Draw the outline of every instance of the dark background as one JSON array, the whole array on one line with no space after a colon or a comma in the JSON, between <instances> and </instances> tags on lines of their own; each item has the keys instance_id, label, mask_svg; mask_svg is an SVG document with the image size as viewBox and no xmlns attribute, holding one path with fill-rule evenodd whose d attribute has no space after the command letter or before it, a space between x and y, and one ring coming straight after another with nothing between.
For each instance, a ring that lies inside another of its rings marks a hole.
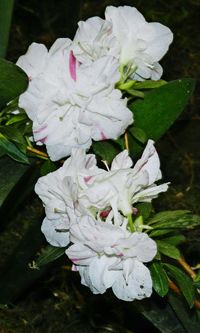
<instances>
[{"instance_id":1,"label":"dark background","mask_svg":"<svg viewBox=\"0 0 200 333\"><path fill-rule=\"evenodd\" d=\"M7 59L15 62L26 50L32 41L43 43L49 46L59 37L73 37L79 20L84 20L91 16L103 16L105 7L109 5L126 5L134 6L143 13L147 21L156 21L166 25L174 32L174 41L168 53L161 62L164 69L163 79L172 80L186 77L199 78L200 70L200 0L173 0L163 1L159 0L115 1L98 1L36 0L19 0L15 2ZM15 303L0 311L0 333L22 333L43 332L47 333L78 332L121 332L125 333L138 332L157 332L132 309L132 304L118 301L109 292L105 295L94 296L86 288L81 286L77 275L68 271L65 260L61 260L46 271L40 279L23 293ZM155 205L156 209L189 209L200 214L200 155L199 144L200 140L199 85L197 85L196 91L187 108L165 136L157 144L157 148L160 154L164 179L171 182L170 190L156 201ZM28 227L30 216L38 209L41 214L41 206L36 199L31 198L27 201L26 205L0 239L2 256L0 263L15 248L15 244L22 238ZM198 240L200 236L197 231L188 235L193 245L189 257L199 255L200 249Z\"/></svg>"}]
</instances>

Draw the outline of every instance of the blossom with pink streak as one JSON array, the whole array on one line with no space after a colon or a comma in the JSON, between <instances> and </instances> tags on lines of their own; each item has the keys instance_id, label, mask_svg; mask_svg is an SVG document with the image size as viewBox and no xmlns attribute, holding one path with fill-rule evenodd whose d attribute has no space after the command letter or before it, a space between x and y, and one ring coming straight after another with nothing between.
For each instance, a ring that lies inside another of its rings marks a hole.
<instances>
[{"instance_id":1,"label":"blossom with pink streak","mask_svg":"<svg viewBox=\"0 0 200 333\"><path fill-rule=\"evenodd\" d=\"M42 44L32 43L26 54L18 59L17 65L24 69L32 79L26 92L21 95L19 101L19 106L24 109L33 122L33 132L34 138L37 144L41 144L45 143L50 158L54 161L70 155L73 148L78 147L89 149L93 140L117 139L133 121L133 113L126 107L127 99L122 99L122 95L120 91L115 88L115 84L120 78L117 61L112 56L106 56L97 60L87 67L80 64L75 57L71 47L71 41L68 39L57 39L49 51Z\"/></svg>"},{"instance_id":2,"label":"blossom with pink streak","mask_svg":"<svg viewBox=\"0 0 200 333\"><path fill-rule=\"evenodd\" d=\"M78 223L72 224L70 230L70 238L73 244L66 250L66 253L74 265L73 267L78 270L81 276L81 282L88 287L96 294L105 292L107 288L111 287L115 295L120 299L127 301L131 301L135 299L142 299L151 295L152 291L152 282L150 273L148 269L144 264L152 261L157 251L156 242L149 238L147 234L139 232L130 233L126 227L127 221L125 218L123 225L119 227L113 225L98 221L89 216L83 216Z\"/></svg>"}]
</instances>

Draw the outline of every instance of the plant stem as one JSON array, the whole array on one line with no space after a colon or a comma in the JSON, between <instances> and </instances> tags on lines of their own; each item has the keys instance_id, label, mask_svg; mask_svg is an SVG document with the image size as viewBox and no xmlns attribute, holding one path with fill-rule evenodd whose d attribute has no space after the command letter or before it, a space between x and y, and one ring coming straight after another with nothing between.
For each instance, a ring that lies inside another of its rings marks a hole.
<instances>
[{"instance_id":1,"label":"plant stem","mask_svg":"<svg viewBox=\"0 0 200 333\"><path fill-rule=\"evenodd\" d=\"M37 149L27 146L27 151L28 151L32 153L43 157L48 158L48 155L45 153Z\"/></svg>"},{"instance_id":2,"label":"plant stem","mask_svg":"<svg viewBox=\"0 0 200 333\"><path fill-rule=\"evenodd\" d=\"M130 229L131 232L133 233L135 230L134 224L132 218L132 214L129 214L128 217L128 222Z\"/></svg>"},{"instance_id":3,"label":"plant stem","mask_svg":"<svg viewBox=\"0 0 200 333\"><path fill-rule=\"evenodd\" d=\"M192 279L193 281L196 277L196 274L193 270L185 260L182 256L179 260L178 258L177 261L188 274Z\"/></svg>"},{"instance_id":4,"label":"plant stem","mask_svg":"<svg viewBox=\"0 0 200 333\"><path fill-rule=\"evenodd\" d=\"M128 133L126 132L124 136L125 143L125 147L129 153L129 146L128 137Z\"/></svg>"}]
</instances>

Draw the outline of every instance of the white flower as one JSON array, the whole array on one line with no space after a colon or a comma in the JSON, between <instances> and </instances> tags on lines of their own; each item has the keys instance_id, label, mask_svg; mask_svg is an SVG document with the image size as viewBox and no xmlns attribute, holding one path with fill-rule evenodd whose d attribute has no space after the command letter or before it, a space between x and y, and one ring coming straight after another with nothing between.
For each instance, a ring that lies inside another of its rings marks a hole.
<instances>
[{"instance_id":1,"label":"white flower","mask_svg":"<svg viewBox=\"0 0 200 333\"><path fill-rule=\"evenodd\" d=\"M40 178L37 183L35 188L36 192L40 197L44 203L47 216L43 224L42 229L48 241L57 246L65 246L64 241L68 242L68 233L71 223L76 222L82 214L89 215L100 221L105 221L106 224L111 225L123 226L125 217L132 214L134 202L148 202L155 198L159 193L167 190L168 186L167 184L157 186L155 183L161 176L159 158L151 140L149 142L141 158L132 169L132 161L128 155L127 150L116 156L112 163L111 170L107 171L96 166L96 160L95 155L86 155L85 151L81 149L73 149L71 157L67 159L61 168L54 172Z\"/></svg>"},{"instance_id":2,"label":"white flower","mask_svg":"<svg viewBox=\"0 0 200 333\"><path fill-rule=\"evenodd\" d=\"M68 39L58 39L53 45L48 52L44 45L33 43L29 48L27 54L19 58L17 65L21 67L25 70L29 77L30 82L27 91L20 96L19 102L19 106L25 109L28 115L33 121L33 132L35 141L39 144L45 144L49 155L52 160L57 160L63 157L70 155L73 147L81 147L85 149L89 148L93 140L117 139L133 121L133 117L132 113L126 106L126 99L122 99L121 92L113 87L120 77L117 61L113 57L109 56L103 57L92 63L89 67L83 66L77 61L71 49L71 41Z\"/></svg>"},{"instance_id":3,"label":"white flower","mask_svg":"<svg viewBox=\"0 0 200 333\"><path fill-rule=\"evenodd\" d=\"M79 223L72 224L70 230L70 238L73 243L66 251L66 253L75 265L81 276L82 284L87 286L95 293L104 293L106 289L112 287L113 291L118 298L128 301L139 299L150 296L152 292L152 282L149 270L143 263L151 261L154 257L157 251L156 244L153 240L149 238L147 234L135 232L131 234L126 228L127 221L124 221L124 226L118 227L102 222L98 222L89 216L85 216L80 219Z\"/></svg>"},{"instance_id":4,"label":"white flower","mask_svg":"<svg viewBox=\"0 0 200 333\"><path fill-rule=\"evenodd\" d=\"M107 207L111 207L114 214L116 224L120 224L118 210L125 216L132 214L133 208L133 204L137 202L151 202L151 200L157 197L160 192L165 192L168 188L168 184L163 184L158 186L154 183L161 178L160 163L158 155L154 147L152 140L149 140L141 158L137 162L133 168L131 168L133 162L128 155L126 150L117 155L113 161L111 166L111 170L103 174L99 173L94 177L92 184L88 184L87 188L79 194L79 200L83 206L94 209L103 210Z\"/></svg>"},{"instance_id":5,"label":"white flower","mask_svg":"<svg viewBox=\"0 0 200 333\"><path fill-rule=\"evenodd\" d=\"M50 244L54 246L67 246L69 242L69 230L70 224L76 220L84 212L78 204L77 199L77 190L78 176L80 172L86 179L90 178L90 173L94 174L99 171L96 165L96 161L93 155L87 155L81 150L74 150L72 158L67 159L62 167L54 172L49 173L49 174L38 179L35 188L35 190L43 202L45 209L46 217L43 222L42 227L42 231Z\"/></svg>"},{"instance_id":6,"label":"white flower","mask_svg":"<svg viewBox=\"0 0 200 333\"><path fill-rule=\"evenodd\" d=\"M112 33L112 26L111 22L109 22L98 17L92 17L85 21L80 21L78 24L79 27L74 38L72 46L73 52L77 59L82 63L86 65L91 64L91 62L108 55L118 58L119 54L119 45L116 39Z\"/></svg>"},{"instance_id":7,"label":"white flower","mask_svg":"<svg viewBox=\"0 0 200 333\"><path fill-rule=\"evenodd\" d=\"M132 78L138 80L142 80L150 78L154 80L160 79L162 72L162 68L158 62L160 61L167 51L169 46L173 39L173 35L169 28L159 23L154 22L148 23L140 12L135 7L124 6L116 7L110 6L106 8L105 14L106 20L112 23L112 33L116 38L120 46L120 64L128 67L132 73Z\"/></svg>"}]
</instances>

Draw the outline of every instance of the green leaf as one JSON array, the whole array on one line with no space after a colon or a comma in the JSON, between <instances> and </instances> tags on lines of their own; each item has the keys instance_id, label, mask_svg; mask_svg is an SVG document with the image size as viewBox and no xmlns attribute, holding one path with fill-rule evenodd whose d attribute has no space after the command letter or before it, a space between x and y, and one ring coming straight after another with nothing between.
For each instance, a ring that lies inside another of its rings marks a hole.
<instances>
[{"instance_id":1,"label":"green leaf","mask_svg":"<svg viewBox=\"0 0 200 333\"><path fill-rule=\"evenodd\" d=\"M186 216L186 215L190 213L190 211L188 210L177 210L171 211L172 210L168 211L163 211L156 214L148 221L149 226L150 225L155 224L159 224L163 222L172 221L172 220L175 221L181 218Z\"/></svg>"},{"instance_id":2,"label":"green leaf","mask_svg":"<svg viewBox=\"0 0 200 333\"><path fill-rule=\"evenodd\" d=\"M164 241L172 245L176 246L184 242L185 242L186 238L184 235L179 234L174 236L164 238Z\"/></svg>"},{"instance_id":3,"label":"green leaf","mask_svg":"<svg viewBox=\"0 0 200 333\"><path fill-rule=\"evenodd\" d=\"M146 134L143 130L143 129L135 127L136 126L130 126L128 130L131 135L137 140L143 144L145 144L146 143L148 139Z\"/></svg>"},{"instance_id":4,"label":"green leaf","mask_svg":"<svg viewBox=\"0 0 200 333\"><path fill-rule=\"evenodd\" d=\"M162 300L163 299L158 300L156 300L152 297L149 299L145 299L141 301L134 301L133 303L133 307L137 310L149 321L160 331L158 332L167 333L189 333L183 328L181 323L172 309L170 305ZM147 333L146 331L145 329L145 333Z\"/></svg>"},{"instance_id":5,"label":"green leaf","mask_svg":"<svg viewBox=\"0 0 200 333\"><path fill-rule=\"evenodd\" d=\"M141 98L143 99L145 95L142 91L137 90L133 89L127 89L127 91L130 95Z\"/></svg>"},{"instance_id":6,"label":"green leaf","mask_svg":"<svg viewBox=\"0 0 200 333\"><path fill-rule=\"evenodd\" d=\"M107 161L109 165L110 164L115 156L120 152L120 147L119 149L118 145L111 141L102 141L98 142L93 142L92 146L94 153L98 155L101 159Z\"/></svg>"},{"instance_id":7,"label":"green leaf","mask_svg":"<svg viewBox=\"0 0 200 333\"><path fill-rule=\"evenodd\" d=\"M26 144L26 142L23 136L23 133L16 128L15 127L7 126L0 126L0 133L1 133L10 140L17 143L24 145Z\"/></svg>"},{"instance_id":8,"label":"green leaf","mask_svg":"<svg viewBox=\"0 0 200 333\"><path fill-rule=\"evenodd\" d=\"M170 292L168 296L169 303L174 311L176 315L176 316L180 321L182 325L186 330L187 333L195 333L199 332L200 325L200 321L196 312L197 311L188 311L188 309L186 305L181 297L176 297L178 296L171 292Z\"/></svg>"},{"instance_id":9,"label":"green leaf","mask_svg":"<svg viewBox=\"0 0 200 333\"><path fill-rule=\"evenodd\" d=\"M179 287L189 306L192 307L194 302L195 294L194 285L193 287L193 282L182 270L175 266L170 264L164 264L168 273L171 277L177 283Z\"/></svg>"},{"instance_id":10,"label":"green leaf","mask_svg":"<svg viewBox=\"0 0 200 333\"><path fill-rule=\"evenodd\" d=\"M10 27L13 9L14 4L14 0L1 0L0 3L0 57L4 57L6 54L7 46L9 37Z\"/></svg>"},{"instance_id":11,"label":"green leaf","mask_svg":"<svg viewBox=\"0 0 200 333\"><path fill-rule=\"evenodd\" d=\"M146 81L139 82L135 82L133 86L134 89L151 89L158 88L166 84L167 84L167 82L163 80L159 80L155 81L151 80L144 80Z\"/></svg>"},{"instance_id":12,"label":"green leaf","mask_svg":"<svg viewBox=\"0 0 200 333\"><path fill-rule=\"evenodd\" d=\"M3 205L6 199L10 194L13 190L19 181L24 175L27 171L29 167L26 165L18 163L14 161L7 157L4 157L0 159L0 207ZM2 219L2 213L1 215L1 221Z\"/></svg>"},{"instance_id":13,"label":"green leaf","mask_svg":"<svg viewBox=\"0 0 200 333\"><path fill-rule=\"evenodd\" d=\"M12 115L10 119L6 122L6 125L10 125L15 124L21 122L27 121L28 119L27 115L24 113L19 113L21 114L13 115Z\"/></svg>"},{"instance_id":14,"label":"green leaf","mask_svg":"<svg viewBox=\"0 0 200 333\"><path fill-rule=\"evenodd\" d=\"M24 71L20 68L14 64L6 60L2 59L0 59L0 74L1 72L0 79L0 109L4 106L9 102L18 96L25 91L28 85L28 78Z\"/></svg>"},{"instance_id":15,"label":"green leaf","mask_svg":"<svg viewBox=\"0 0 200 333\"><path fill-rule=\"evenodd\" d=\"M54 261L60 257L65 253L66 248L60 247L54 247L50 245L48 245L42 252L38 259L35 262L36 268L40 268L40 267L45 265L49 263Z\"/></svg>"},{"instance_id":16,"label":"green leaf","mask_svg":"<svg viewBox=\"0 0 200 333\"><path fill-rule=\"evenodd\" d=\"M158 296L164 297L168 292L169 288L167 275L162 266L159 262L155 262L150 265L150 267L151 275L153 283L153 287L155 291L160 295Z\"/></svg>"},{"instance_id":17,"label":"green leaf","mask_svg":"<svg viewBox=\"0 0 200 333\"><path fill-rule=\"evenodd\" d=\"M54 163L50 160L49 159L45 161L42 165L40 169L40 172L41 176L44 176L51 172L55 171L57 168L55 164L56 163Z\"/></svg>"},{"instance_id":18,"label":"green leaf","mask_svg":"<svg viewBox=\"0 0 200 333\"><path fill-rule=\"evenodd\" d=\"M133 111L134 117L134 125L137 127L142 129L146 133L147 137L152 139L156 141L163 135L174 122L180 114L184 109L188 101L194 90L195 82L193 79L183 79L170 82L156 89L146 92L143 100L138 100L132 103L129 107ZM142 151L141 147L137 146L136 153L138 154Z\"/></svg>"},{"instance_id":19,"label":"green leaf","mask_svg":"<svg viewBox=\"0 0 200 333\"><path fill-rule=\"evenodd\" d=\"M148 225L150 225L154 229L149 233L150 237L155 237L162 236L166 234L174 233L174 231L179 230L190 230L200 225L200 216L198 215L191 214L190 212L186 211L165 211L157 214L153 217L148 220Z\"/></svg>"},{"instance_id":20,"label":"green leaf","mask_svg":"<svg viewBox=\"0 0 200 333\"><path fill-rule=\"evenodd\" d=\"M179 250L173 245L170 245L172 244L165 242L167 241L162 241L158 240L160 241L156 241L158 249L158 251L166 256L167 256L174 259L179 259L181 255Z\"/></svg>"},{"instance_id":21,"label":"green leaf","mask_svg":"<svg viewBox=\"0 0 200 333\"><path fill-rule=\"evenodd\" d=\"M17 161L22 163L29 164L29 161L26 155L23 153L11 142L2 134L0 132L0 148L3 149L8 156Z\"/></svg>"},{"instance_id":22,"label":"green leaf","mask_svg":"<svg viewBox=\"0 0 200 333\"><path fill-rule=\"evenodd\" d=\"M152 209L152 204L150 203L143 202L145 203L141 203L135 204L135 206L138 210L139 211L139 215L142 215L143 219L146 220L148 219L151 213L153 208Z\"/></svg>"}]
</instances>

